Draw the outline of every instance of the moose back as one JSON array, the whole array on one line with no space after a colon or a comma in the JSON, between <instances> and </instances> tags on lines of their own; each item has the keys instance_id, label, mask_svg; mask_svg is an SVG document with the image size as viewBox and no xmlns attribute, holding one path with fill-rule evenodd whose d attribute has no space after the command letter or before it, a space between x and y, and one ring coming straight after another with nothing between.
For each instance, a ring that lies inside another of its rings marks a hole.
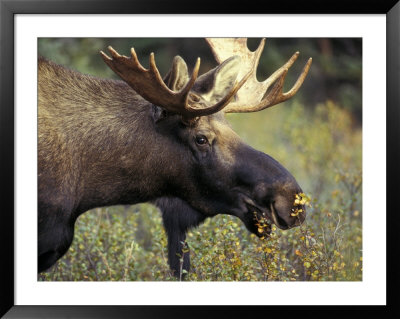
<instances>
[{"instance_id":1,"label":"moose back","mask_svg":"<svg viewBox=\"0 0 400 319\"><path fill-rule=\"evenodd\" d=\"M256 71L264 43L263 39L254 53L247 48L247 40L242 38L219 39L206 39L218 63L215 68L199 76L200 58L190 74L184 60L178 56L173 59L170 71L162 78L156 66L154 54L150 55L149 69L145 69L140 63L133 48L129 57L121 55L109 46L110 57L101 51L103 60L122 80L101 79L81 74L42 58L38 62L38 91L39 97L38 128L38 272L45 271L64 255L73 240L75 222L79 215L92 208L114 205L152 202L160 208L168 239L168 260L173 273L179 277L181 269L190 270L189 254L185 254L182 268L178 256L182 254L182 244L189 229L198 225L207 218L223 213L238 216L249 231L260 237L269 236L272 223L284 230L301 224L305 218L305 207L295 204L295 196L303 192L292 175L273 158L245 144L226 121L224 114L231 112L256 112L285 101L295 95L303 82L311 65L310 58L293 88L286 92L282 89L287 72L298 56L298 52L264 82L257 82Z\"/></svg>"}]
</instances>

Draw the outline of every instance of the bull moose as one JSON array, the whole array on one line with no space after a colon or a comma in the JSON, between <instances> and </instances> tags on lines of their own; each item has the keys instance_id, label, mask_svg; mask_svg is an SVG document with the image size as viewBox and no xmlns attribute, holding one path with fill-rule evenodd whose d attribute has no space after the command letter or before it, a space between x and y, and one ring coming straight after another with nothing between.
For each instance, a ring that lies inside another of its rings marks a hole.
<instances>
[{"instance_id":1,"label":"bull moose","mask_svg":"<svg viewBox=\"0 0 400 319\"><path fill-rule=\"evenodd\" d=\"M149 69L143 68L133 48L130 57L122 56L109 46L110 57L101 51L101 55L105 62L122 80L100 79L73 71L40 57L38 61L38 272L45 271L66 253L73 240L74 225L79 215L93 208L114 205L128 205L143 202L152 202L161 209L164 226L168 237L168 260L172 271L179 277L182 244L189 229L198 225L207 218L220 214L230 214L240 218L249 231L260 237L269 236L272 223L281 229L288 229L301 224L305 218L305 207L295 205L295 196L302 192L294 177L273 158L245 144L231 128L223 114L232 112L257 112L282 102L294 96L304 81L311 64L311 57L293 87L287 92L283 93L283 84L288 71L299 55L298 51L265 81L259 82L256 78L256 71L265 42L264 38L255 51L249 51L245 38L206 38L219 65L198 77L200 59L199 57L190 75L184 60L179 55L174 58L169 72L162 78L156 66L154 54L150 54ZM189 254L184 254L183 269L190 270Z\"/></svg>"}]
</instances>

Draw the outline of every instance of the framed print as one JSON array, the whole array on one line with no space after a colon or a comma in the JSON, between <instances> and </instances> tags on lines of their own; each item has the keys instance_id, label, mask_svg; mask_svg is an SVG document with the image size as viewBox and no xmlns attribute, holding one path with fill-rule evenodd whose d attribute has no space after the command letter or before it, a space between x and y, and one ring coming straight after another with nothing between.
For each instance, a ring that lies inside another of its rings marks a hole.
<instances>
[{"instance_id":1,"label":"framed print","mask_svg":"<svg viewBox=\"0 0 400 319\"><path fill-rule=\"evenodd\" d=\"M257 312L302 314L327 309L340 315L373 312L384 317L395 315L393 290L397 280L393 273L395 198L398 156L397 152L399 88L399 6L397 2L359 4L356 0L345 10L328 1L323 6L293 4L289 10L277 4L267 10L255 7L249 13L234 5L225 12L216 5L213 12L177 4L164 5L154 1L129 4L124 1L84 2L38 2L1 1L1 158L4 211L3 215L2 314L6 317L123 317L196 316Z\"/></svg>"}]
</instances>

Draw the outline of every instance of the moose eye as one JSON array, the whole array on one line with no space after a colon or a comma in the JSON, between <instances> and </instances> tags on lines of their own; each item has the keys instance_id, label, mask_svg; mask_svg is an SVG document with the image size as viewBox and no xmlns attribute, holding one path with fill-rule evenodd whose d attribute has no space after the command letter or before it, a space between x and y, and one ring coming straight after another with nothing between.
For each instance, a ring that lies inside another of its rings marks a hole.
<instances>
[{"instance_id":1,"label":"moose eye","mask_svg":"<svg viewBox=\"0 0 400 319\"><path fill-rule=\"evenodd\" d=\"M208 143L208 142L207 138L203 135L198 135L198 137L197 135L195 139L196 143L196 144L200 145L204 145Z\"/></svg>"}]
</instances>

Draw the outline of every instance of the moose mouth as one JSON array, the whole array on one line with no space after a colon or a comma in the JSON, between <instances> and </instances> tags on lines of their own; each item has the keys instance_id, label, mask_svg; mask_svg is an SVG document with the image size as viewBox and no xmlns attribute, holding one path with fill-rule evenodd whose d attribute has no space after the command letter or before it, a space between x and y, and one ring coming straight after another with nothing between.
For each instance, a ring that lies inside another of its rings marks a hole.
<instances>
[{"instance_id":1,"label":"moose mouth","mask_svg":"<svg viewBox=\"0 0 400 319\"><path fill-rule=\"evenodd\" d=\"M279 228L283 230L291 228L291 227L284 219L280 217L272 201L267 207L263 208L255 204L253 200L247 198L245 201L245 204L248 211L247 216L248 216L246 225L249 229L251 231L259 237L269 236L272 230L272 224L275 224ZM251 217L251 221L249 220Z\"/></svg>"}]
</instances>

